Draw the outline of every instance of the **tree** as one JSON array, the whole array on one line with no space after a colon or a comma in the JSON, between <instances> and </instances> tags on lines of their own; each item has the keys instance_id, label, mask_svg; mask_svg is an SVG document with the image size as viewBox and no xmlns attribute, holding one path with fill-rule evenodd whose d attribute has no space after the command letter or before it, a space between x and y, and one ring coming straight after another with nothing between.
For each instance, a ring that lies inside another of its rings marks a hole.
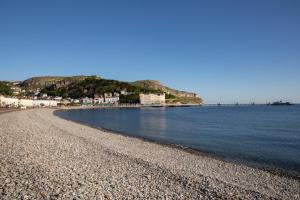
<instances>
[{"instance_id":1,"label":"tree","mask_svg":"<svg viewBox=\"0 0 300 200\"><path fill-rule=\"evenodd\" d=\"M5 95L12 95L12 93L13 93L11 89L7 84L8 83L2 82L0 82L0 94Z\"/></svg>"}]
</instances>

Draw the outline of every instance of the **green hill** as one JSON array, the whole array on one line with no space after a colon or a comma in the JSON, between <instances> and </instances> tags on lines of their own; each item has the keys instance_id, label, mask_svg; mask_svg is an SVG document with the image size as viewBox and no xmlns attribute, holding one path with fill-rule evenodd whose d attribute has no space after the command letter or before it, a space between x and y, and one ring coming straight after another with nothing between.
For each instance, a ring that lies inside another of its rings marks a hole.
<instances>
[{"instance_id":1,"label":"green hill","mask_svg":"<svg viewBox=\"0 0 300 200\"><path fill-rule=\"evenodd\" d=\"M202 99L195 93L194 93L172 89L163 85L158 81L152 80L144 80L140 81L137 81L132 83L133 85L144 88L148 89L157 90L161 91L167 94L166 97L167 97L166 102L169 103L173 103L192 104L200 104L202 103Z\"/></svg>"},{"instance_id":2,"label":"green hill","mask_svg":"<svg viewBox=\"0 0 300 200\"><path fill-rule=\"evenodd\" d=\"M97 76L73 76L69 77L53 76L44 76L40 77L33 77L21 82L20 86L28 90L35 90L39 88L42 89L50 86L55 85L55 87L63 87L69 85L69 84L79 82L84 80L89 77L95 77ZM100 79L100 77L97 77L98 78Z\"/></svg>"},{"instance_id":3,"label":"green hill","mask_svg":"<svg viewBox=\"0 0 300 200\"><path fill-rule=\"evenodd\" d=\"M167 103L195 103L199 104L202 103L202 99L200 98L194 93L176 90L162 85L160 82L156 81L148 80L132 82L126 82L101 78L96 76L74 76L70 77L50 76L45 76L43 77L34 77L26 80L20 83L20 87L21 87L27 91L27 94L31 94L38 89L40 89L42 93L46 93L50 96L61 96L65 98L69 97L74 99L87 96L88 97L94 97L94 95L102 95L105 93L121 93L121 91L125 91L129 94L120 96L120 103L138 103L140 93L165 93L166 95Z\"/></svg>"}]
</instances>

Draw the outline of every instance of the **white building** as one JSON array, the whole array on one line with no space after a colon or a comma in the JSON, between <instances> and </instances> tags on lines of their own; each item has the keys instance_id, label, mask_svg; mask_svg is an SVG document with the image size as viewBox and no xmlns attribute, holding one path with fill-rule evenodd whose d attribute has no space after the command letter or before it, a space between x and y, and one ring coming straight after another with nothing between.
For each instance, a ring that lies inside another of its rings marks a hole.
<instances>
[{"instance_id":1,"label":"white building","mask_svg":"<svg viewBox=\"0 0 300 200\"><path fill-rule=\"evenodd\" d=\"M5 105L4 99L5 97L1 95L0 96L0 107L4 107L5 106L4 103Z\"/></svg>"},{"instance_id":2,"label":"white building","mask_svg":"<svg viewBox=\"0 0 300 200\"><path fill-rule=\"evenodd\" d=\"M8 97L0 96L0 106L3 107L18 107L19 105L19 100L16 98L12 98Z\"/></svg>"},{"instance_id":3,"label":"white building","mask_svg":"<svg viewBox=\"0 0 300 200\"><path fill-rule=\"evenodd\" d=\"M127 89L124 89L120 91L120 94L126 96L127 95L131 95L133 93L131 92L127 92Z\"/></svg>"},{"instance_id":4,"label":"white building","mask_svg":"<svg viewBox=\"0 0 300 200\"><path fill-rule=\"evenodd\" d=\"M57 96L53 99L56 101L61 101L62 99L62 97L58 96Z\"/></svg>"},{"instance_id":5,"label":"white building","mask_svg":"<svg viewBox=\"0 0 300 200\"><path fill-rule=\"evenodd\" d=\"M101 96L96 96L93 101L94 104L104 104L104 102L105 102L103 97Z\"/></svg>"},{"instance_id":6,"label":"white building","mask_svg":"<svg viewBox=\"0 0 300 200\"><path fill-rule=\"evenodd\" d=\"M125 89L123 90L121 90L120 94L123 95L127 95L127 90Z\"/></svg>"},{"instance_id":7,"label":"white building","mask_svg":"<svg viewBox=\"0 0 300 200\"><path fill-rule=\"evenodd\" d=\"M164 105L165 103L165 94L141 94L139 95L140 99L140 104L143 105Z\"/></svg>"},{"instance_id":8,"label":"white building","mask_svg":"<svg viewBox=\"0 0 300 200\"><path fill-rule=\"evenodd\" d=\"M119 93L115 92L114 92L113 96L115 97L119 97L121 95Z\"/></svg>"},{"instance_id":9,"label":"white building","mask_svg":"<svg viewBox=\"0 0 300 200\"><path fill-rule=\"evenodd\" d=\"M72 102L75 103L80 103L80 100L76 99L73 99Z\"/></svg>"},{"instance_id":10,"label":"white building","mask_svg":"<svg viewBox=\"0 0 300 200\"><path fill-rule=\"evenodd\" d=\"M34 100L33 102L33 106L36 107L56 107L57 105L57 101L53 100Z\"/></svg>"},{"instance_id":11,"label":"white building","mask_svg":"<svg viewBox=\"0 0 300 200\"><path fill-rule=\"evenodd\" d=\"M81 98L80 101L82 104L92 104L93 103L93 99L92 98L84 97L85 98Z\"/></svg>"},{"instance_id":12,"label":"white building","mask_svg":"<svg viewBox=\"0 0 300 200\"><path fill-rule=\"evenodd\" d=\"M68 105L72 102L71 101L67 99L63 99L65 100L60 101L60 104L64 105Z\"/></svg>"},{"instance_id":13,"label":"white building","mask_svg":"<svg viewBox=\"0 0 300 200\"><path fill-rule=\"evenodd\" d=\"M104 93L104 98L108 98L113 96L112 93Z\"/></svg>"},{"instance_id":14,"label":"white building","mask_svg":"<svg viewBox=\"0 0 300 200\"><path fill-rule=\"evenodd\" d=\"M105 97L105 103L108 104L117 104L119 101L119 97Z\"/></svg>"},{"instance_id":15,"label":"white building","mask_svg":"<svg viewBox=\"0 0 300 200\"><path fill-rule=\"evenodd\" d=\"M12 90L14 95L19 95L22 91L23 90L19 87L15 86L10 88L12 89L10 90Z\"/></svg>"},{"instance_id":16,"label":"white building","mask_svg":"<svg viewBox=\"0 0 300 200\"><path fill-rule=\"evenodd\" d=\"M34 96L38 96L40 93L41 89L39 88L38 87L34 93Z\"/></svg>"},{"instance_id":17,"label":"white building","mask_svg":"<svg viewBox=\"0 0 300 200\"><path fill-rule=\"evenodd\" d=\"M41 93L41 98L47 98L48 97L47 93L43 93L42 95Z\"/></svg>"},{"instance_id":18,"label":"white building","mask_svg":"<svg viewBox=\"0 0 300 200\"><path fill-rule=\"evenodd\" d=\"M47 100L29 99L22 99L12 98L8 97L0 96L0 107L56 107L57 105L57 101L51 100Z\"/></svg>"},{"instance_id":19,"label":"white building","mask_svg":"<svg viewBox=\"0 0 300 200\"><path fill-rule=\"evenodd\" d=\"M22 107L34 107L34 100L30 99L20 99L19 101L19 105Z\"/></svg>"}]
</instances>

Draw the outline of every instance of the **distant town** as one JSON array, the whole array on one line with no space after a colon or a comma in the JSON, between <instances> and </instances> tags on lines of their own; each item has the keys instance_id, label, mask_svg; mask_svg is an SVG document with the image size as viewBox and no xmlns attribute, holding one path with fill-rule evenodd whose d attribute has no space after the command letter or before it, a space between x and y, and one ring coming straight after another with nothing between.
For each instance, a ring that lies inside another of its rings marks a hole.
<instances>
[{"instance_id":1,"label":"distant town","mask_svg":"<svg viewBox=\"0 0 300 200\"><path fill-rule=\"evenodd\" d=\"M48 97L47 94L41 94L41 97L35 96L32 98L28 98L8 97L1 95L0 98L0 103L1 107L18 108L24 109L28 108L41 107L47 107L68 106L91 105L119 105L119 99L120 93L106 93L102 96L97 95L93 98L85 97L79 99L75 99L67 98L65 99L59 96L53 97ZM161 106L165 105L165 94L140 94L140 105L154 105Z\"/></svg>"},{"instance_id":2,"label":"distant town","mask_svg":"<svg viewBox=\"0 0 300 200\"><path fill-rule=\"evenodd\" d=\"M146 81L135 83L129 83L103 79L93 76L77 76L75 77L38 77L29 79L24 81L6 82L0 82L0 107L11 108L22 108L20 109L43 107L72 106L143 106L190 105L201 105L202 101L197 94L174 90L161 85L156 81Z\"/></svg>"}]
</instances>

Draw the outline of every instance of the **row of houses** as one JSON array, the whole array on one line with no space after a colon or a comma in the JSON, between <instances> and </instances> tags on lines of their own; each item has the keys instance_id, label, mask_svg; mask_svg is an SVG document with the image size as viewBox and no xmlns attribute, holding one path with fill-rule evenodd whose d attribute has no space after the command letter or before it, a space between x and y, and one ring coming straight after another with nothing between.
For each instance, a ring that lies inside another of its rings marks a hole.
<instances>
[{"instance_id":1,"label":"row of houses","mask_svg":"<svg viewBox=\"0 0 300 200\"><path fill-rule=\"evenodd\" d=\"M94 98L90 98L86 97L80 99L79 102L83 104L118 104L120 99L118 93L113 94L107 93L106 92L103 96L101 95L95 95Z\"/></svg>"},{"instance_id":2,"label":"row of houses","mask_svg":"<svg viewBox=\"0 0 300 200\"><path fill-rule=\"evenodd\" d=\"M120 100L119 97L118 93L113 93L115 94L104 94L103 96L95 95L94 98L90 98L86 97L80 99L80 103L83 104L118 104ZM143 105L164 105L165 103L165 94L155 94L149 93L151 94L140 94L139 96L140 104Z\"/></svg>"},{"instance_id":3,"label":"row of houses","mask_svg":"<svg viewBox=\"0 0 300 200\"><path fill-rule=\"evenodd\" d=\"M56 107L58 103L57 101L53 100L32 99L19 99L17 98L0 96L0 107L22 107L26 108L29 107Z\"/></svg>"},{"instance_id":4,"label":"row of houses","mask_svg":"<svg viewBox=\"0 0 300 200\"><path fill-rule=\"evenodd\" d=\"M120 100L119 94L117 93L106 93L103 95L96 95L92 98L86 97L78 99L64 99L61 97L56 97L51 99L50 100L48 96L46 99L39 99L35 97L33 99L23 98L8 97L0 96L0 107L26 107L24 108L31 107L54 107L58 106L58 104L68 105L72 103L86 105L91 104L95 105L100 104L118 104ZM164 105L165 103L165 94L153 94L149 93L151 94L140 94L139 96L140 104L143 105Z\"/></svg>"}]
</instances>

